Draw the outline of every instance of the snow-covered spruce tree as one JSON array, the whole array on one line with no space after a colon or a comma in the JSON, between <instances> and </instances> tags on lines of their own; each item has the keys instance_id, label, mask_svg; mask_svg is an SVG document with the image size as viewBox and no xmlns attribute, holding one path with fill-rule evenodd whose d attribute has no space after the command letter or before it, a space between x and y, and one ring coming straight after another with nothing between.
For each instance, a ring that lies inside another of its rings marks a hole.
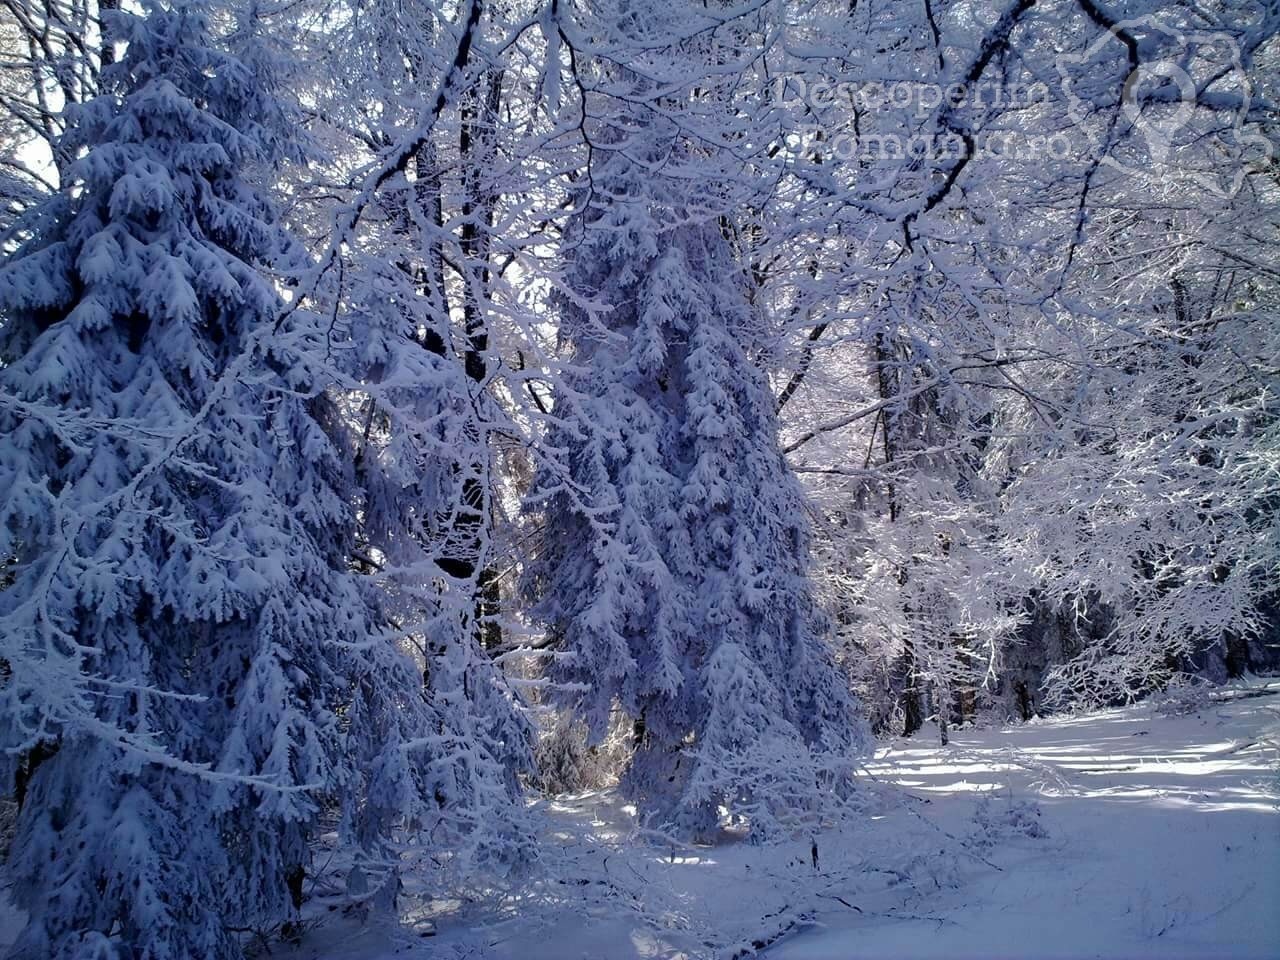
<instances>
[{"instance_id":1,"label":"snow-covered spruce tree","mask_svg":"<svg viewBox=\"0 0 1280 960\"><path fill-rule=\"evenodd\" d=\"M749 298L749 280L715 216L697 212L684 179L654 174L660 158L679 156L684 148L674 126L647 115L618 119L618 144L596 155L583 211L566 234L564 294L560 299L561 335L571 353L546 447L563 459L544 468L530 505L543 514L542 552L529 569L527 584L539 600L536 610L559 645L553 679L588 687L577 702L595 738L603 737L615 706L635 720L635 749L622 785L656 821L687 835L706 834L726 815L767 836L837 783L864 742L846 685L831 663L806 577L807 543L805 504L776 444L775 399L751 355L766 331Z\"/></svg>"},{"instance_id":2,"label":"snow-covered spruce tree","mask_svg":"<svg viewBox=\"0 0 1280 960\"><path fill-rule=\"evenodd\" d=\"M300 309L286 316L268 269L292 254L288 236L247 177L291 151L269 60L238 60L210 34L208 6L148 3L142 15L112 13L112 35L127 45L123 58L103 71L103 94L68 112L65 145L77 158L59 192L31 212L28 241L0 267L4 371L0 399L0 518L12 584L0 593L0 729L22 808L7 872L29 920L12 953L17 958L223 958L241 954L236 929L268 929L296 917L311 838L323 803L376 779L380 796L400 795L412 784L398 728L421 729L421 704L419 673L388 643L378 584L351 570L353 477L341 417L325 393L329 375L316 362L315 317ZM352 716L381 751L372 758L350 743Z\"/></svg>"}]
</instances>

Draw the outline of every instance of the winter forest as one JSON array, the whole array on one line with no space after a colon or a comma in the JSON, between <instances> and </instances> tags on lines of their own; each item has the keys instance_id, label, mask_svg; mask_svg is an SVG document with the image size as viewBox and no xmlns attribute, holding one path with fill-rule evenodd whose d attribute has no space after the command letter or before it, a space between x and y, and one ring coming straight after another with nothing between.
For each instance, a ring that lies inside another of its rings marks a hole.
<instances>
[{"instance_id":1,"label":"winter forest","mask_svg":"<svg viewBox=\"0 0 1280 960\"><path fill-rule=\"evenodd\" d=\"M0 0L0 952L12 960L535 958L1280 957L1280 651L1280 2L1240 0Z\"/></svg>"}]
</instances>

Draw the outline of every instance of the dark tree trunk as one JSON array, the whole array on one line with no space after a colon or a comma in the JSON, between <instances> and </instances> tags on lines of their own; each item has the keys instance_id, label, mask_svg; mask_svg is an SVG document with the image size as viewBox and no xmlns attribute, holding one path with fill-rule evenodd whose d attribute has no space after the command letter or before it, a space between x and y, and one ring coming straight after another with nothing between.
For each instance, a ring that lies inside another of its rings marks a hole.
<instances>
[{"instance_id":1,"label":"dark tree trunk","mask_svg":"<svg viewBox=\"0 0 1280 960\"><path fill-rule=\"evenodd\" d=\"M45 761L53 757L59 749L58 741L40 741L33 747L23 753L18 763L14 776L14 798L20 811L23 805L30 783L38 767Z\"/></svg>"},{"instance_id":2,"label":"dark tree trunk","mask_svg":"<svg viewBox=\"0 0 1280 960\"><path fill-rule=\"evenodd\" d=\"M305 869L300 865L295 865L286 871L284 877L295 914L300 911L304 900L303 891L303 886L305 878ZM289 921L284 924L281 929L282 938L295 944L300 943L302 935L302 927L300 921Z\"/></svg>"},{"instance_id":3,"label":"dark tree trunk","mask_svg":"<svg viewBox=\"0 0 1280 960\"><path fill-rule=\"evenodd\" d=\"M901 696L901 704L904 720L903 736L909 737L919 731L924 721L924 712L922 704L922 694L918 682L913 644L908 639L905 644L904 658L906 671L906 680Z\"/></svg>"},{"instance_id":4,"label":"dark tree trunk","mask_svg":"<svg viewBox=\"0 0 1280 960\"><path fill-rule=\"evenodd\" d=\"M1225 665L1229 677L1236 678L1243 676L1251 666L1248 646L1243 636L1234 631L1229 631L1224 635L1225 657Z\"/></svg>"},{"instance_id":5,"label":"dark tree trunk","mask_svg":"<svg viewBox=\"0 0 1280 960\"><path fill-rule=\"evenodd\" d=\"M900 702L904 720L903 736L910 737L922 727L924 719L922 700L923 692L919 687L917 658L912 640L906 637L902 659L903 685ZM884 332L877 334L874 349L877 383L880 399L887 400L896 395L897 391L893 373L890 368L891 352L888 335ZM882 433L884 463L888 465L894 461L896 452L888 415L883 409L877 421ZM899 507L896 488L892 482L885 484L890 522L897 522ZM899 584L906 584L908 572L904 565L898 572Z\"/></svg>"},{"instance_id":6,"label":"dark tree trunk","mask_svg":"<svg viewBox=\"0 0 1280 960\"><path fill-rule=\"evenodd\" d=\"M1031 695L1028 687L1025 681L1019 680L1015 685L1015 690L1020 716L1024 722L1031 720L1035 715L1032 703Z\"/></svg>"},{"instance_id":7,"label":"dark tree trunk","mask_svg":"<svg viewBox=\"0 0 1280 960\"><path fill-rule=\"evenodd\" d=\"M935 686L933 690L933 697L940 738L941 745L946 746L949 742L949 716L951 709L951 698L946 690Z\"/></svg>"}]
</instances>

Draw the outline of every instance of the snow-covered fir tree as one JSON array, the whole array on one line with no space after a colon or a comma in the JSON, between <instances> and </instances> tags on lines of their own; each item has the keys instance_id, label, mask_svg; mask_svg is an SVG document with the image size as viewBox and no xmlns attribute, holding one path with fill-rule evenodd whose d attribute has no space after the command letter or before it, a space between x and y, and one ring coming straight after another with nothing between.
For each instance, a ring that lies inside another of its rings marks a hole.
<instances>
[{"instance_id":1,"label":"snow-covered fir tree","mask_svg":"<svg viewBox=\"0 0 1280 960\"><path fill-rule=\"evenodd\" d=\"M588 688L577 702L595 739L605 734L612 711L619 708L635 722L635 750L622 783L658 821L688 835L707 834L726 814L764 836L837 783L864 743L848 689L832 664L806 578L808 535L804 500L776 444L775 400L755 357L767 331L750 298L749 275L735 257L721 220L701 209L685 179L654 173L666 159L686 151L675 125L638 112L618 118L609 150L601 151L581 194L585 211L568 230L560 333L572 351L546 447L560 458L544 468L530 506L543 514L542 550L527 577L539 614L559 646L552 677Z\"/></svg>"},{"instance_id":2,"label":"snow-covered fir tree","mask_svg":"<svg viewBox=\"0 0 1280 960\"><path fill-rule=\"evenodd\" d=\"M422 690L422 672L396 645L383 585L353 569L358 503L351 437L331 392L323 318L283 307L271 269L297 258L292 243L250 177L292 151L270 57L236 58L211 32L207 7L151 3L140 13L111 14L112 35L126 46L122 60L103 71L104 93L69 113L65 146L77 159L66 184L28 218L29 240L0 268L4 369L0 467L4 544L13 585L0 594L5 672L0 692L4 742L22 806L8 871L30 921L13 951L16 958L149 957L166 960L239 956L238 929L269 929L296 917L321 809L339 800L347 810L347 833L376 857L390 832L429 799L438 807L452 799L425 756L444 723Z\"/></svg>"}]
</instances>

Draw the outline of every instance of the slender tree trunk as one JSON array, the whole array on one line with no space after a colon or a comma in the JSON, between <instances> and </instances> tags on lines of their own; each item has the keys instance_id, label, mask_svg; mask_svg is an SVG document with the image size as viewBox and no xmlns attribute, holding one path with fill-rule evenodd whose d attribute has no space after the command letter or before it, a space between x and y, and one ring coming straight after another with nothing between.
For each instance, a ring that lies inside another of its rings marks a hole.
<instances>
[{"instance_id":1,"label":"slender tree trunk","mask_svg":"<svg viewBox=\"0 0 1280 960\"><path fill-rule=\"evenodd\" d=\"M464 190L461 244L465 270L463 312L467 342L464 360L466 375L475 385L478 429L484 430L483 394L488 373L489 331L484 309L491 283L490 240L498 198L482 180L496 161L496 127L501 100L503 71L493 70L486 72L479 88L463 102L460 145ZM498 574L489 557L494 507L487 434L473 438L479 454L476 462L464 464L463 499L467 513L459 518L459 527L468 531L470 556L462 561L469 567L467 575L475 578L476 633L483 648L495 651L502 645L502 631L497 619L500 607Z\"/></svg>"},{"instance_id":2,"label":"slender tree trunk","mask_svg":"<svg viewBox=\"0 0 1280 960\"><path fill-rule=\"evenodd\" d=\"M910 738L923 726L922 691L919 686L917 655L911 636L906 636L901 663L903 682L900 703L904 719L903 735ZM878 392L881 400L888 400L897 394L895 379L889 367L892 354L888 333L881 331L876 337L874 348ZM896 451L888 416L884 410L877 421L882 431L884 461L887 466L895 460ZM900 512L895 485L891 481L886 484L890 522L896 522ZM905 565L898 570L899 585L907 583L908 572Z\"/></svg>"},{"instance_id":3,"label":"slender tree trunk","mask_svg":"<svg viewBox=\"0 0 1280 960\"><path fill-rule=\"evenodd\" d=\"M461 499L446 536L447 548L436 564L452 578L474 583L474 631L483 648L495 649L501 645L499 578L495 567L487 561L492 527L493 502L484 410L488 366L489 334L484 308L491 281L489 238L498 198L482 182L496 160L495 131L502 90L502 72L497 70L485 73L478 89L463 96L458 144L463 191L459 244L462 257L461 304L464 337L461 362L474 391L471 401L475 415L465 438L474 454L460 458L454 467L460 476ZM414 166L418 188L416 202L436 231L425 253L425 265L420 272L420 285L439 319L439 329L426 329L423 347L439 356L449 356L451 303L445 278L445 257L441 246L445 220L438 162L434 145L426 143L415 154Z\"/></svg>"}]
</instances>

